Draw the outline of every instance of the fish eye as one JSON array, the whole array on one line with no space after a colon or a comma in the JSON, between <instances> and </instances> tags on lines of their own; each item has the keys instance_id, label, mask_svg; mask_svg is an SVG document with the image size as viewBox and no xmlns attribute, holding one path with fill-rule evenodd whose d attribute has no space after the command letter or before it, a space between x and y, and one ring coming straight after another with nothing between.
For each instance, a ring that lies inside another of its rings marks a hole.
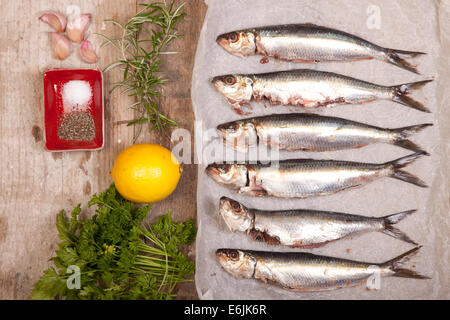
<instances>
[{"instance_id":1,"label":"fish eye","mask_svg":"<svg viewBox=\"0 0 450 320\"><path fill-rule=\"evenodd\" d=\"M239 256L237 252L236 251L233 251L229 252L229 257L233 260L237 260Z\"/></svg>"},{"instance_id":2,"label":"fish eye","mask_svg":"<svg viewBox=\"0 0 450 320\"><path fill-rule=\"evenodd\" d=\"M218 166L217 169L219 172L224 174L228 172L230 170L231 166L228 164L222 164Z\"/></svg>"},{"instance_id":3,"label":"fish eye","mask_svg":"<svg viewBox=\"0 0 450 320\"><path fill-rule=\"evenodd\" d=\"M232 76L227 76L224 78L224 82L229 85L232 85L236 83L236 78Z\"/></svg>"},{"instance_id":4,"label":"fish eye","mask_svg":"<svg viewBox=\"0 0 450 320\"><path fill-rule=\"evenodd\" d=\"M233 132L237 131L240 127L238 123L233 123L229 124L226 128L227 131Z\"/></svg>"},{"instance_id":5,"label":"fish eye","mask_svg":"<svg viewBox=\"0 0 450 320\"><path fill-rule=\"evenodd\" d=\"M232 208L236 211L241 211L241 208L240 204L235 201L232 201L231 204Z\"/></svg>"},{"instance_id":6,"label":"fish eye","mask_svg":"<svg viewBox=\"0 0 450 320\"><path fill-rule=\"evenodd\" d=\"M231 33L228 36L228 40L229 40L233 43L237 42L239 38L239 35L235 32Z\"/></svg>"}]
</instances>

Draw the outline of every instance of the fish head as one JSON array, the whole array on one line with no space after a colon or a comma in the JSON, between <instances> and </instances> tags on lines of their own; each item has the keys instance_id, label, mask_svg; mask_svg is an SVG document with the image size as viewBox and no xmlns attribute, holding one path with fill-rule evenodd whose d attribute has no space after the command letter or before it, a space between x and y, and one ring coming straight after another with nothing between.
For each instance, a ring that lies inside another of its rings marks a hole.
<instances>
[{"instance_id":1,"label":"fish head","mask_svg":"<svg viewBox=\"0 0 450 320\"><path fill-rule=\"evenodd\" d=\"M231 32L222 34L217 37L216 42L231 54L243 57L256 54L257 49L256 42L256 38L254 33L247 31L235 31Z\"/></svg>"},{"instance_id":2,"label":"fish head","mask_svg":"<svg viewBox=\"0 0 450 320\"><path fill-rule=\"evenodd\" d=\"M233 232L237 230L243 232L247 231L252 227L253 221L253 216L245 206L238 202L226 197L222 197L220 200L219 211L220 214L231 231Z\"/></svg>"},{"instance_id":3,"label":"fish head","mask_svg":"<svg viewBox=\"0 0 450 320\"><path fill-rule=\"evenodd\" d=\"M219 262L224 269L228 272L234 276L238 278L252 278L253 276L256 264L256 259L250 254L240 250L232 249L218 249L216 252L216 256Z\"/></svg>"},{"instance_id":4,"label":"fish head","mask_svg":"<svg viewBox=\"0 0 450 320\"><path fill-rule=\"evenodd\" d=\"M245 165L235 164L224 164L214 163L209 165L206 169L207 174L213 178L217 182L231 189L235 189L237 190L247 185L247 168Z\"/></svg>"},{"instance_id":5,"label":"fish head","mask_svg":"<svg viewBox=\"0 0 450 320\"><path fill-rule=\"evenodd\" d=\"M256 147L258 142L256 129L254 124L250 122L246 121L239 120L237 121L231 122L219 125L217 128L218 134L222 137L225 144L230 146L238 150L246 152L250 147Z\"/></svg>"},{"instance_id":6,"label":"fish head","mask_svg":"<svg viewBox=\"0 0 450 320\"><path fill-rule=\"evenodd\" d=\"M251 100L253 93L253 81L251 77L244 75L236 75L228 74L230 75L217 76L212 79L213 84L219 92L223 94L229 101L231 103L247 102Z\"/></svg>"}]
</instances>

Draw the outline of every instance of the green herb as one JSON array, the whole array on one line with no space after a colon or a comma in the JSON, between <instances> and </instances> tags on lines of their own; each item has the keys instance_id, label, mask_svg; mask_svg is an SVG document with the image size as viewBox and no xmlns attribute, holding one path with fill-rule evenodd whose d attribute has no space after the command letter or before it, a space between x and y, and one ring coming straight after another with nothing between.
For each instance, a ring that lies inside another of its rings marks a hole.
<instances>
[{"instance_id":1,"label":"green herb","mask_svg":"<svg viewBox=\"0 0 450 320\"><path fill-rule=\"evenodd\" d=\"M140 135L142 124L148 123L151 131L155 129L161 131L177 125L177 123L160 112L157 102L162 93L157 88L166 84L168 80L161 76L162 55L175 54L176 52L164 51L168 44L179 37L175 26L186 15L183 13L184 3L175 9L175 0L168 3L166 1L147 4L141 4L142 9L124 25L114 20L107 20L123 30L123 36L115 40L101 34L106 40L103 45L111 45L121 51L123 57L118 61L113 63L106 68L105 72L119 66L123 72L123 80L113 85L112 91L120 88L122 93L136 98L136 102L129 106L138 112L139 118L128 123L128 125L140 125L134 140Z\"/></svg>"},{"instance_id":2,"label":"green herb","mask_svg":"<svg viewBox=\"0 0 450 320\"><path fill-rule=\"evenodd\" d=\"M179 245L190 244L195 240L196 230L192 219L182 222L173 222L169 213L158 218L157 222L153 224L143 223L151 206L137 206L120 196L112 184L107 190L98 196L94 195L89 202L89 206L97 206L96 213L91 219L81 219L81 206L79 205L72 211L69 218L63 210L58 214L56 226L61 240L55 257L51 258L55 266L44 271L44 275L36 282L31 294L31 299L170 299L174 297L174 289L177 283L192 281L187 277L194 273L195 265L179 249ZM68 284L74 275L72 267L78 268L80 287L70 289Z\"/></svg>"}]
</instances>

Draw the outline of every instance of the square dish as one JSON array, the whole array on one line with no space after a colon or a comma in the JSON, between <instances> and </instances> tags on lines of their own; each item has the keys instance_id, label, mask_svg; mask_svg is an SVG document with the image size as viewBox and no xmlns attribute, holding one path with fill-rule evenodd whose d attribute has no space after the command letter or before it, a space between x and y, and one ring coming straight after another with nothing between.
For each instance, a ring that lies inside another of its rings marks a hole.
<instances>
[{"instance_id":1,"label":"square dish","mask_svg":"<svg viewBox=\"0 0 450 320\"><path fill-rule=\"evenodd\" d=\"M99 70L87 69L53 69L45 72L43 77L44 91L44 116L45 138L45 148L49 151L69 151L92 150L99 150L103 148L104 144L104 121L103 88L102 74ZM77 111L78 115L83 114L87 116L90 134L89 138L82 139L77 131L80 131L80 126L77 126L77 119L67 120L67 115L69 114L67 105L78 100L83 99L83 94L86 94L86 87L90 95L83 105L84 112ZM64 91L69 82L71 91L67 95ZM74 138L69 138L71 133ZM63 96L68 98L70 103ZM65 130L60 129L65 126Z\"/></svg>"}]
</instances>

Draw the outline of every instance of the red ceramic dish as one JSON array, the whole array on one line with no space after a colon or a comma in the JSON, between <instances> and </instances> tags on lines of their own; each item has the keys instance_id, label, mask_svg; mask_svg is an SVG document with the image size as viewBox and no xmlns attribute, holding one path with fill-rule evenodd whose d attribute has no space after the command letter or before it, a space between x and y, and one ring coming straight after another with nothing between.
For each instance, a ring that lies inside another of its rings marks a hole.
<instances>
[{"instance_id":1,"label":"red ceramic dish","mask_svg":"<svg viewBox=\"0 0 450 320\"><path fill-rule=\"evenodd\" d=\"M56 69L45 72L43 77L44 87L44 97L45 109L44 113L45 129L45 146L47 150L52 151L98 150L103 148L104 142L104 120L102 75L100 71L91 69ZM95 138L90 141L66 140L58 138L58 126L60 125L61 117L64 112L63 108L62 91L64 84L72 80L79 80L86 81L90 84L92 92L92 99L88 106L88 109L94 121L95 131Z\"/></svg>"}]
</instances>

